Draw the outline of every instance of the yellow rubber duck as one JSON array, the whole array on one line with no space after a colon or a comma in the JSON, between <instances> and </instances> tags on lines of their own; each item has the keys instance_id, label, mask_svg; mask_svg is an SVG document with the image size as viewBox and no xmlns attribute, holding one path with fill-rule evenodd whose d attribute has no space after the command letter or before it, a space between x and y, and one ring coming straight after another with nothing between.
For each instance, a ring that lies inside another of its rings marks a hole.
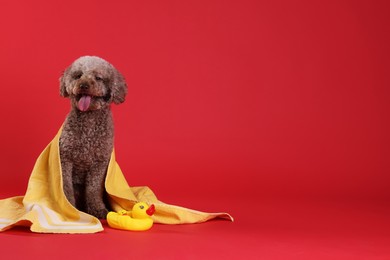
<instances>
[{"instance_id":1,"label":"yellow rubber duck","mask_svg":"<svg viewBox=\"0 0 390 260\"><path fill-rule=\"evenodd\" d=\"M155 211L155 207L153 204L149 206L144 202L139 202L134 205L131 211L122 210L118 212L109 212L107 215L107 222L110 227L117 229L127 230L134 231L145 231L149 229L153 226L153 221L151 217Z\"/></svg>"}]
</instances>

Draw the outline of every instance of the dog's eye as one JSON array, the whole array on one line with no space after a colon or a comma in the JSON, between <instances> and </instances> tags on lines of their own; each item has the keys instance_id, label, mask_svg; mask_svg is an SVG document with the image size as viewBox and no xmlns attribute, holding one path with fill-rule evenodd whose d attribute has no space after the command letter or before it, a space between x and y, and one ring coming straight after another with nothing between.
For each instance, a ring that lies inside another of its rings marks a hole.
<instances>
[{"instance_id":1,"label":"dog's eye","mask_svg":"<svg viewBox=\"0 0 390 260\"><path fill-rule=\"evenodd\" d=\"M98 81L102 81L104 79L98 76L95 76L95 79Z\"/></svg>"},{"instance_id":2,"label":"dog's eye","mask_svg":"<svg viewBox=\"0 0 390 260\"><path fill-rule=\"evenodd\" d=\"M80 72L76 73L73 75L74 80L75 79L80 79L82 75L82 73Z\"/></svg>"}]
</instances>

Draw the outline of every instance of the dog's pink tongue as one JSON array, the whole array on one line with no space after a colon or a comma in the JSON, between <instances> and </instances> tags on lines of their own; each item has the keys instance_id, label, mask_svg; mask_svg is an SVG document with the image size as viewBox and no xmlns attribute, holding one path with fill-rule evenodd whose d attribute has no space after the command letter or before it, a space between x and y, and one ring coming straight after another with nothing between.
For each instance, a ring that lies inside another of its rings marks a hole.
<instances>
[{"instance_id":1,"label":"dog's pink tongue","mask_svg":"<svg viewBox=\"0 0 390 260\"><path fill-rule=\"evenodd\" d=\"M85 111L89 108L91 100L91 96L85 95L83 95L78 102L78 106L79 110L84 111Z\"/></svg>"}]
</instances>

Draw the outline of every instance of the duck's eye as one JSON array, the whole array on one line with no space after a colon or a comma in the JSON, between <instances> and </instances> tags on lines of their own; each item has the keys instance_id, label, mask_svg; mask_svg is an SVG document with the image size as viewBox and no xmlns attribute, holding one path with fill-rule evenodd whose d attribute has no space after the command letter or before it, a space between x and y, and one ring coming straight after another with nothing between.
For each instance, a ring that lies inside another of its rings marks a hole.
<instances>
[{"instance_id":1,"label":"duck's eye","mask_svg":"<svg viewBox=\"0 0 390 260\"><path fill-rule=\"evenodd\" d=\"M141 204L140 209L144 209L144 206L142 205Z\"/></svg>"},{"instance_id":2,"label":"duck's eye","mask_svg":"<svg viewBox=\"0 0 390 260\"><path fill-rule=\"evenodd\" d=\"M98 81L102 81L103 80L100 76L96 76L95 79Z\"/></svg>"}]
</instances>

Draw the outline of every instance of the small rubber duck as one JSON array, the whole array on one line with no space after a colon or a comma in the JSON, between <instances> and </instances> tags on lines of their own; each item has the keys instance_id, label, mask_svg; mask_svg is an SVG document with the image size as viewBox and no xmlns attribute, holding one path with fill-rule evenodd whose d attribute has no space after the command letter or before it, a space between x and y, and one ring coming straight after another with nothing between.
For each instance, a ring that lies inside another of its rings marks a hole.
<instances>
[{"instance_id":1,"label":"small rubber duck","mask_svg":"<svg viewBox=\"0 0 390 260\"><path fill-rule=\"evenodd\" d=\"M149 206L144 202L139 202L134 205L131 211L122 210L117 212L109 212L107 215L107 222L110 227L117 229L127 230L134 231L145 231L150 229L153 225L153 221L151 217L155 211L155 207L153 204Z\"/></svg>"}]
</instances>

